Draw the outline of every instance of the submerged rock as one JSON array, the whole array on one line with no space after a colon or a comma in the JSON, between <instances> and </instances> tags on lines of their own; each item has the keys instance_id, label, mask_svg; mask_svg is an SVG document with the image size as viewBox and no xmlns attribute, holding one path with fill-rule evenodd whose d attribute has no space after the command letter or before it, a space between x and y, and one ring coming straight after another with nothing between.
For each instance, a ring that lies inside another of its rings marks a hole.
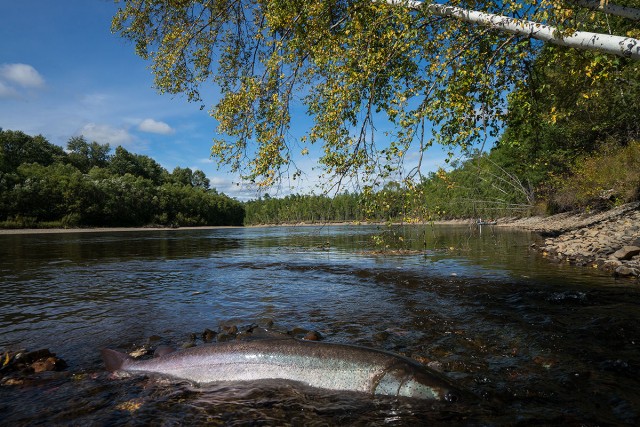
<instances>
[{"instance_id":1,"label":"submerged rock","mask_svg":"<svg viewBox=\"0 0 640 427\"><path fill-rule=\"evenodd\" d=\"M306 333L303 338L305 340L318 341L322 339L322 337L320 333L316 331L310 331Z\"/></svg>"},{"instance_id":2,"label":"submerged rock","mask_svg":"<svg viewBox=\"0 0 640 427\"><path fill-rule=\"evenodd\" d=\"M214 340L217 334L217 332L211 330L207 328L206 328L203 333L202 336L204 342L210 342Z\"/></svg>"},{"instance_id":3,"label":"submerged rock","mask_svg":"<svg viewBox=\"0 0 640 427\"><path fill-rule=\"evenodd\" d=\"M634 269L626 266L620 266L616 268L615 273L617 276L621 276L625 277L630 276L638 276L638 272Z\"/></svg>"},{"instance_id":4,"label":"submerged rock","mask_svg":"<svg viewBox=\"0 0 640 427\"><path fill-rule=\"evenodd\" d=\"M18 372L22 374L27 374L44 372L49 371L59 371L64 370L67 366L66 362L62 359L58 357L48 349L42 349L29 352L25 350L21 350L16 352L8 351L1 353L1 361L0 372L4 375L10 373L14 373Z\"/></svg>"}]
</instances>

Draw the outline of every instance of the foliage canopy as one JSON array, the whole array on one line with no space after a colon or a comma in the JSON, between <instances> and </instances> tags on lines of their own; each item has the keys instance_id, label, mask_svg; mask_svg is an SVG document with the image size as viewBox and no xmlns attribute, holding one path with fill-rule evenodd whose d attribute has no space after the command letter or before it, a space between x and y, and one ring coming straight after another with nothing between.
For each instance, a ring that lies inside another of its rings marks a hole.
<instances>
[{"instance_id":1,"label":"foliage canopy","mask_svg":"<svg viewBox=\"0 0 640 427\"><path fill-rule=\"evenodd\" d=\"M465 147L498 136L505 116L505 94L529 76L528 70L543 44L529 38L435 14L427 7L410 9L396 5L402 1L334 0L125 0L112 23L113 31L134 42L137 54L151 61L157 88L162 92L186 95L190 101L203 102L200 85L213 79L222 97L210 111L220 124L211 152L219 161L261 186L271 185L293 166L293 178L300 174L293 160L296 154L308 154L311 144L322 145L321 162L327 177L369 179L368 184L379 184L396 172L409 152L418 155L417 166L410 174L420 173L423 153L435 141L450 147ZM613 25L626 37L637 38L640 32L633 20L602 13L593 2L552 0L534 1L477 1L455 0L446 4L546 24L567 37L579 29L606 34ZM314 122L302 138L291 134L291 119L296 109L304 109ZM638 0L621 1L622 6L639 7ZM375 130L392 124L383 136ZM596 61L599 54L587 53L589 61Z\"/></svg>"}]
</instances>

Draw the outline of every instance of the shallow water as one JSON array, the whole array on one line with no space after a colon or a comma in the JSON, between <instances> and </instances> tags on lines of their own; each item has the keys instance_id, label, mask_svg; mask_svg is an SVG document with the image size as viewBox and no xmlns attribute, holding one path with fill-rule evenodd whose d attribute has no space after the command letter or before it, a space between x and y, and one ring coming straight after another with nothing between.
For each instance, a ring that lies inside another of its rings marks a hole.
<instances>
[{"instance_id":1,"label":"shallow water","mask_svg":"<svg viewBox=\"0 0 640 427\"><path fill-rule=\"evenodd\" d=\"M604 425L637 424L640 420L640 328L639 291L635 282L614 279L595 270L550 263L528 248L536 237L525 232L486 227L478 228L442 226L384 228L345 226L14 235L0 235L0 349L48 348L69 363L65 372L31 375L20 385L0 385L0 424L141 425L339 425L512 425L517 424ZM130 350L150 341L181 346L191 334L233 323L241 327L271 321L280 331L300 327L319 331L327 342L351 343L393 351L442 369L447 377L477 397L457 404L445 404L312 389L283 382L194 385L141 377L115 378L104 371L99 351L102 346ZM383 245L373 244L383 236Z\"/></svg>"}]
</instances>

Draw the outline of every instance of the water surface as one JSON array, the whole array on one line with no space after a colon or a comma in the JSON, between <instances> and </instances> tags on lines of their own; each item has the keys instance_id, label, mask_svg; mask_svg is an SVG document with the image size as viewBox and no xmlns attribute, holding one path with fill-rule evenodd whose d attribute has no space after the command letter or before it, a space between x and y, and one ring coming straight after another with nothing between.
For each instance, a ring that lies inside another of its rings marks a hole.
<instances>
[{"instance_id":1,"label":"water surface","mask_svg":"<svg viewBox=\"0 0 640 427\"><path fill-rule=\"evenodd\" d=\"M640 316L637 284L619 281L592 269L553 264L528 248L536 237L528 233L491 227L438 226L383 228L364 226L300 227L15 235L0 235L0 349L49 348L70 365L66 372L31 376L23 385L0 385L0 411L3 424L139 425L143 424L412 425L429 422L438 425L511 425L515 424L614 425L638 423L640 416L639 356ZM179 346L206 328L216 329L225 324L244 326L272 321L280 331L300 327L319 331L328 342L359 344L401 353L441 369L452 381L477 396L477 400L453 405L316 390L289 383L192 385L139 377L116 379L103 371L99 351L102 346L129 350L153 340Z\"/></svg>"}]
</instances>

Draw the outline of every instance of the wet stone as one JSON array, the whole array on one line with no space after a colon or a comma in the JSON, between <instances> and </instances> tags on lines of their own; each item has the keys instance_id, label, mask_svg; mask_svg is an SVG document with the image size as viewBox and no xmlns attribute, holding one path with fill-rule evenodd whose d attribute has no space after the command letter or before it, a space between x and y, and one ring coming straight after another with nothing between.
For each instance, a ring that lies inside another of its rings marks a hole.
<instances>
[{"instance_id":1,"label":"wet stone","mask_svg":"<svg viewBox=\"0 0 640 427\"><path fill-rule=\"evenodd\" d=\"M258 326L265 328L272 328L274 325L274 320L270 318L263 318L258 321Z\"/></svg>"},{"instance_id":2,"label":"wet stone","mask_svg":"<svg viewBox=\"0 0 640 427\"><path fill-rule=\"evenodd\" d=\"M222 332L217 335L217 341L220 342L230 341L234 339L235 339L235 335Z\"/></svg>"},{"instance_id":3,"label":"wet stone","mask_svg":"<svg viewBox=\"0 0 640 427\"><path fill-rule=\"evenodd\" d=\"M623 265L621 266L620 266L615 269L615 273L616 275L625 277L632 276L637 276L638 274L636 270L632 268Z\"/></svg>"},{"instance_id":4,"label":"wet stone","mask_svg":"<svg viewBox=\"0 0 640 427\"><path fill-rule=\"evenodd\" d=\"M35 373L57 370L58 359L54 357L47 357L49 358L39 360L34 362L31 367Z\"/></svg>"},{"instance_id":5,"label":"wet stone","mask_svg":"<svg viewBox=\"0 0 640 427\"><path fill-rule=\"evenodd\" d=\"M222 327L223 332L229 335L234 335L238 333L238 327L235 325L226 325Z\"/></svg>"},{"instance_id":6,"label":"wet stone","mask_svg":"<svg viewBox=\"0 0 640 427\"><path fill-rule=\"evenodd\" d=\"M66 362L58 357L47 349L41 349L31 352L21 351L13 353L9 352L2 353L2 361L0 366L2 374L10 372L20 372L24 374L45 372L50 371L59 371L65 369L67 366Z\"/></svg>"},{"instance_id":7,"label":"wet stone","mask_svg":"<svg viewBox=\"0 0 640 427\"><path fill-rule=\"evenodd\" d=\"M306 340L314 341L318 341L322 339L322 337L320 333L316 331L309 331L304 335L303 339Z\"/></svg>"},{"instance_id":8,"label":"wet stone","mask_svg":"<svg viewBox=\"0 0 640 427\"><path fill-rule=\"evenodd\" d=\"M203 341L206 342L210 342L216 338L217 332L211 330L207 328L206 328L203 333L202 336Z\"/></svg>"},{"instance_id":9,"label":"wet stone","mask_svg":"<svg viewBox=\"0 0 640 427\"><path fill-rule=\"evenodd\" d=\"M294 336L299 335L303 335L309 332L309 330L305 328L299 327L294 327L290 332L290 334Z\"/></svg>"}]
</instances>

